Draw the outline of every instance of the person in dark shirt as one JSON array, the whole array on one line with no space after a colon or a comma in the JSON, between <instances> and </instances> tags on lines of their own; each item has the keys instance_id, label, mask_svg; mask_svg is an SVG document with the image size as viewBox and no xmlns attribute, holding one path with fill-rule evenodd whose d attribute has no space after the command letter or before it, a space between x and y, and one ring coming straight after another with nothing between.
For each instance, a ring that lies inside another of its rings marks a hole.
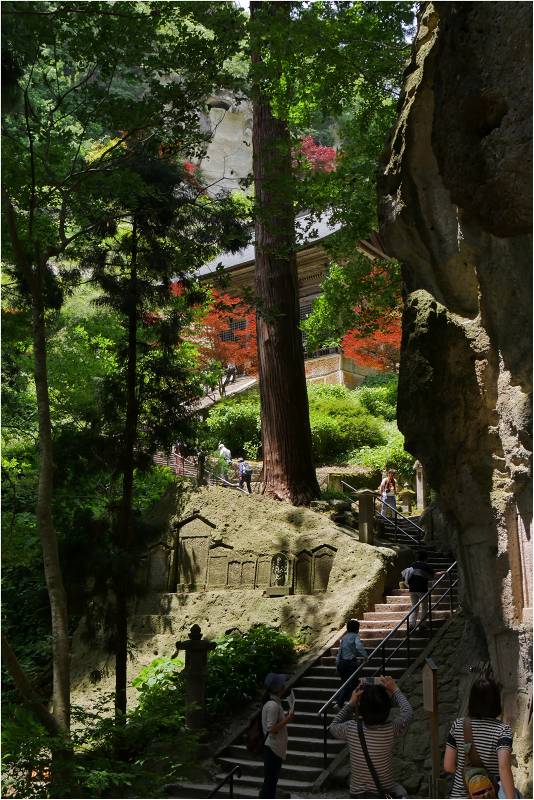
<instances>
[{"instance_id":1,"label":"person in dark shirt","mask_svg":"<svg viewBox=\"0 0 534 800\"><path fill-rule=\"evenodd\" d=\"M408 582L411 603L413 607L428 591L429 580L433 580L435 576L444 573L435 573L433 569L427 564L428 555L424 550L417 553L417 559L411 566L411 573ZM428 597L415 608L410 616L409 621L410 629L412 630L417 626L419 615L424 621L428 611Z\"/></svg>"}]
</instances>

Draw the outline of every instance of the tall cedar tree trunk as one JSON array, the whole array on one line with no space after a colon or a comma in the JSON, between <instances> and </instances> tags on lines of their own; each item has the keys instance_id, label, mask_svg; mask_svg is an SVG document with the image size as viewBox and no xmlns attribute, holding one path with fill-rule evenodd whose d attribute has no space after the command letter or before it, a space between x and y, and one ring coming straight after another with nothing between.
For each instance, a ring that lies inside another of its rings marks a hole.
<instances>
[{"instance_id":1,"label":"tall cedar tree trunk","mask_svg":"<svg viewBox=\"0 0 534 800\"><path fill-rule=\"evenodd\" d=\"M138 408L137 393L137 224L134 216L132 234L132 247L128 296L128 324L126 414L122 463L123 481L122 495L118 523L118 551L124 564L128 563L132 541L132 519L134 452L137 430ZM117 720L125 721L127 707L127 628L128 618L127 607L129 591L129 569L121 570L117 564L115 579L116 609L115 694L115 713Z\"/></svg>"},{"instance_id":2,"label":"tall cedar tree trunk","mask_svg":"<svg viewBox=\"0 0 534 800\"><path fill-rule=\"evenodd\" d=\"M295 245L295 219L293 203L293 182L290 133L286 122L273 116L269 101L258 84L257 75L253 85L253 168L256 204L255 243L255 276L258 307L257 318L257 337L262 424L262 439L264 474L264 493L281 500L288 500L294 505L305 505L320 494L313 461L302 339L299 327L299 300ZM260 65L259 35L254 27L263 21L263 36L269 34L269 19L273 21L278 35L290 22L290 4L285 2L251 2L251 46L253 66Z\"/></svg>"}]
</instances>

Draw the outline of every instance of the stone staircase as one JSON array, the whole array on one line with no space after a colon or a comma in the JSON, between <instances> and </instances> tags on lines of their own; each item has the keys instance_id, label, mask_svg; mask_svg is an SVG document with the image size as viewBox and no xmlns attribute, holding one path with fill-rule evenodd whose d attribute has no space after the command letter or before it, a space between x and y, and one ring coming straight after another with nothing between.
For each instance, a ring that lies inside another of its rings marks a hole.
<instances>
[{"instance_id":1,"label":"stone staircase","mask_svg":"<svg viewBox=\"0 0 534 800\"><path fill-rule=\"evenodd\" d=\"M290 797L292 793L310 796L324 769L323 746L323 724L318 712L341 685L334 666L338 649L337 642L311 665L293 687L296 699L296 717L289 727L288 751L278 784L277 797ZM392 590L372 611L365 612L360 620L360 636L369 655L396 626L411 608L408 590ZM247 750L243 734L216 756L221 768L215 777L218 783L236 764L242 768L242 776L234 784L234 797L256 797L263 781L263 762L261 757L251 755ZM385 672L398 680L428 645L430 634L428 630L411 635L409 654L405 643L386 665ZM176 797L208 797L213 786L184 783L167 787L167 793ZM450 597L440 598L439 587L432 601L438 604L432 615L432 636L451 615ZM448 569L453 559L425 545L429 555L429 564L439 571ZM365 678L382 673L382 656L380 650L367 663L361 673ZM327 749L329 764L341 753L345 743L328 737ZM389 653L404 639L406 630L404 626L388 642ZM229 796L226 786L216 794L222 797ZM327 717L329 723L335 715L332 711ZM443 592L449 587L446 582Z\"/></svg>"}]
</instances>

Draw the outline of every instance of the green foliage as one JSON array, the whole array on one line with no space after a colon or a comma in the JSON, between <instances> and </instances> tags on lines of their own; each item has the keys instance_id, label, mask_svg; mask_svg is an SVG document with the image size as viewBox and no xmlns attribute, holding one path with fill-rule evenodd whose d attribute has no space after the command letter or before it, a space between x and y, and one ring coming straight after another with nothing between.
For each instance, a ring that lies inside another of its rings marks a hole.
<instances>
[{"instance_id":1,"label":"green foliage","mask_svg":"<svg viewBox=\"0 0 534 800\"><path fill-rule=\"evenodd\" d=\"M216 404L210 411L206 421L206 448L213 451L221 441L230 449L233 457L245 454L245 445L248 444L250 449L258 448L260 441L260 431L261 427L260 418L259 397L257 392L252 392L235 398L228 398Z\"/></svg>"},{"instance_id":2,"label":"green foliage","mask_svg":"<svg viewBox=\"0 0 534 800\"><path fill-rule=\"evenodd\" d=\"M294 643L288 635L266 625L257 625L244 634L234 633L225 635L217 640L217 648L209 654L209 663L206 696L207 709L210 717L222 719L238 705L253 700L257 695L258 686L268 672L280 672L289 667L295 659L295 650Z\"/></svg>"},{"instance_id":3,"label":"green foliage","mask_svg":"<svg viewBox=\"0 0 534 800\"><path fill-rule=\"evenodd\" d=\"M73 717L76 721L71 738L72 757L52 787L50 783L51 753L66 747L61 738L51 738L24 707L14 706L3 716L2 739L2 759L4 786L12 797L74 797L87 798L102 797L157 796L163 779L183 779L188 777L197 757L197 739L185 727L183 709L168 703L163 707L154 705L136 709L129 714L126 725L117 725L114 719L105 716L100 707L91 712L73 707Z\"/></svg>"},{"instance_id":4,"label":"green foliage","mask_svg":"<svg viewBox=\"0 0 534 800\"><path fill-rule=\"evenodd\" d=\"M358 390L358 398L365 409L371 414L376 417L381 417L391 422L396 419L396 408L398 381L398 376L383 375L385 376L380 376L380 380L370 381L368 378Z\"/></svg>"},{"instance_id":5,"label":"green foliage","mask_svg":"<svg viewBox=\"0 0 534 800\"><path fill-rule=\"evenodd\" d=\"M257 696L258 688L267 673L287 669L296 659L295 643L289 636L267 625L257 625L245 633L235 632L223 636L216 640L217 648L208 654L208 673L206 689L206 708L211 725L225 725L229 714L239 705L251 701ZM181 669L182 662L177 659L158 658L142 670L132 683L140 692L138 707L130 714L133 719L138 715L160 720L160 725L175 724L174 715L183 713L184 693L184 678Z\"/></svg>"}]
</instances>

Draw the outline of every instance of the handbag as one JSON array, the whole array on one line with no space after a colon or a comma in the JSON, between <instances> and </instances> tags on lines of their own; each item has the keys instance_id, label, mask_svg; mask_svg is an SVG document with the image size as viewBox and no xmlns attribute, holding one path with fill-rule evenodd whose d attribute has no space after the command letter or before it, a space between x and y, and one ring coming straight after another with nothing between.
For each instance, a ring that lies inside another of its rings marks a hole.
<instances>
[{"instance_id":1,"label":"handbag","mask_svg":"<svg viewBox=\"0 0 534 800\"><path fill-rule=\"evenodd\" d=\"M363 723L361 719L358 719L357 723L358 733L362 750L370 773L377 789L377 793L361 793L361 797L386 799L391 799L392 795L384 791L379 779L378 775L371 761L364 735L363 728ZM352 795L353 797L359 795Z\"/></svg>"}]
</instances>

